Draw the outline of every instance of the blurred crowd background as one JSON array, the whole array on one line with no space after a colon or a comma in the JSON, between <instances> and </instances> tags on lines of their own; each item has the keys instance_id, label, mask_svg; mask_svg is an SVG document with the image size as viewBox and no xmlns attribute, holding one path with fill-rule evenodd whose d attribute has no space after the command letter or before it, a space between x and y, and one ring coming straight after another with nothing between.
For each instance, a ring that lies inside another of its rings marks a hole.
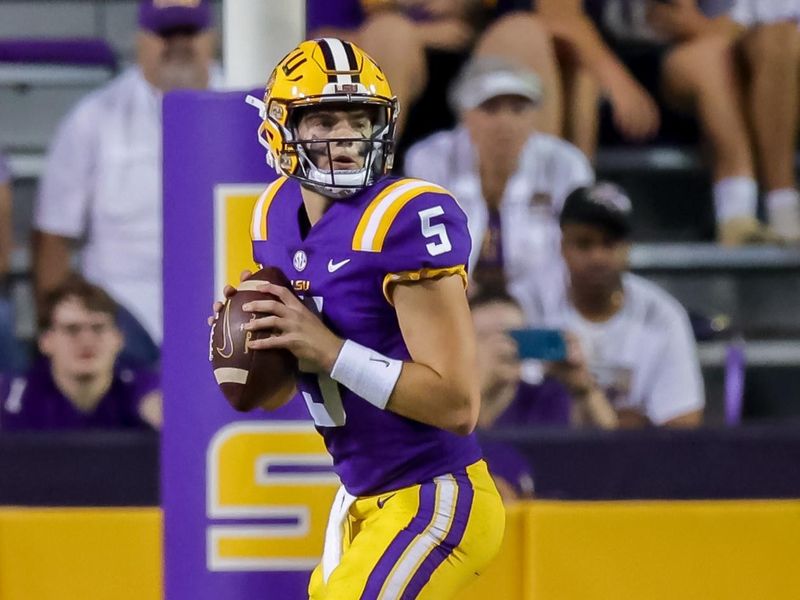
<instances>
[{"instance_id":1,"label":"blurred crowd background","mask_svg":"<svg viewBox=\"0 0 800 600\"><path fill-rule=\"evenodd\" d=\"M307 35L344 37L359 44L381 64L402 104L395 173L430 180L450 188L468 215L473 244L470 295L480 352L483 406L479 427L630 428L733 426L756 421L788 421L800 416L800 207L796 177L796 144L800 97L800 0L307 0ZM160 428L159 351L163 333L161 298L161 203L160 100L174 89L221 88L221 1L5 1L0 6L0 431ZM507 469L512 494L531 495L530 476L498 447L497 471Z\"/></svg>"}]
</instances>

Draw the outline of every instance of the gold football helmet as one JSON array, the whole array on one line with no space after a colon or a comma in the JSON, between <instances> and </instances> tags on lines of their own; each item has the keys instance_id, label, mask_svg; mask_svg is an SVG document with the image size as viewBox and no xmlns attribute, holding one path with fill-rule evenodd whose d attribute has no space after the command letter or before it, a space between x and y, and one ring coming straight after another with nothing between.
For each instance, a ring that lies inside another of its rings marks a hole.
<instances>
[{"instance_id":1,"label":"gold football helmet","mask_svg":"<svg viewBox=\"0 0 800 600\"><path fill-rule=\"evenodd\" d=\"M269 78L262 101L248 95L248 103L258 107L262 121L258 131L259 142L267 149L267 163L280 174L299 180L303 185L330 197L346 197L364 188L391 169L393 160L395 125L399 106L383 71L366 53L351 42L333 38L324 38L303 42L280 61ZM363 106L371 116L371 133L369 137L351 138L300 139L297 127L304 110L331 104L342 106ZM363 168L349 170L320 169L313 161L309 151L310 147L318 148L324 143L329 160L336 144L357 143L364 160Z\"/></svg>"}]
</instances>

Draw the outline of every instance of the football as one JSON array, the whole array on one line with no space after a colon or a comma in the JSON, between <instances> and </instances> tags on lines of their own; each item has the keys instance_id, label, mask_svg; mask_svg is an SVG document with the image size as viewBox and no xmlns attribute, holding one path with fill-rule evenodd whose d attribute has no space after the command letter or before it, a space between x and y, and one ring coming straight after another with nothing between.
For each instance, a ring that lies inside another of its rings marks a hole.
<instances>
[{"instance_id":1,"label":"football","mask_svg":"<svg viewBox=\"0 0 800 600\"><path fill-rule=\"evenodd\" d=\"M250 411L266 399L286 397L295 384L295 374L297 370L297 359L287 350L251 350L246 343L252 339L259 339L271 335L269 331L246 331L244 326L253 319L263 316L263 313L247 312L242 309L243 305L253 300L278 299L271 295L256 291L256 285L265 280L291 289L291 283L278 268L266 267L254 273L249 279L240 283L235 294L228 298L211 327L209 347L209 357L217 383L230 405L238 411ZM270 403L268 408L278 408Z\"/></svg>"}]
</instances>

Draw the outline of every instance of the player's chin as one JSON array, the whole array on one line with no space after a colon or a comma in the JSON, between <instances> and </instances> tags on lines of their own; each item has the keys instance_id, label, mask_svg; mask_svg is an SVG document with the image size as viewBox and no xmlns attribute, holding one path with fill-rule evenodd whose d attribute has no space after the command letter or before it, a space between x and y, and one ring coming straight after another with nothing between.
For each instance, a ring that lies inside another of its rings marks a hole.
<instances>
[{"instance_id":1,"label":"player's chin","mask_svg":"<svg viewBox=\"0 0 800 600\"><path fill-rule=\"evenodd\" d=\"M350 161L334 161L332 170L327 164L323 167L321 166L317 168L328 176L333 175L334 177L338 174L345 174L357 172L363 168L363 164Z\"/></svg>"}]
</instances>

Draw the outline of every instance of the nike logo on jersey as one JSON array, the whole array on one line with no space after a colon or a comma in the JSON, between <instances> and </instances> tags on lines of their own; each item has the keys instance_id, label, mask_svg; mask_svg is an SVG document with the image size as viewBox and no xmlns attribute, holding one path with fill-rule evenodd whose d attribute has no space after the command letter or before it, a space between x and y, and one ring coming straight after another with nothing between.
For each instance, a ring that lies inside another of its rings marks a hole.
<instances>
[{"instance_id":1,"label":"nike logo on jersey","mask_svg":"<svg viewBox=\"0 0 800 600\"><path fill-rule=\"evenodd\" d=\"M383 359L370 357L370 361L378 362L383 363L385 367L389 367L391 365L390 364L387 360Z\"/></svg>"},{"instance_id":2,"label":"nike logo on jersey","mask_svg":"<svg viewBox=\"0 0 800 600\"><path fill-rule=\"evenodd\" d=\"M377 505L379 509L382 509L387 501L391 499L395 494L394 493L390 495L383 498L379 498L377 501Z\"/></svg>"},{"instance_id":3,"label":"nike logo on jersey","mask_svg":"<svg viewBox=\"0 0 800 600\"><path fill-rule=\"evenodd\" d=\"M332 259L330 259L327 266L329 273L333 273L343 267L350 262L351 259L345 259L339 262L334 263Z\"/></svg>"}]
</instances>

